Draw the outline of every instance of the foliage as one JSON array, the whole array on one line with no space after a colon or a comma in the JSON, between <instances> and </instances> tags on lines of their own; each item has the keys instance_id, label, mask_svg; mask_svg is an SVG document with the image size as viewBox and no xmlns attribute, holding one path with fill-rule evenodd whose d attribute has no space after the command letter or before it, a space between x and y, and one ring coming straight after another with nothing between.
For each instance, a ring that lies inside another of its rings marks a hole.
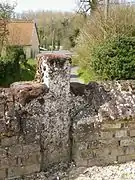
<instances>
[{"instance_id":1,"label":"foliage","mask_svg":"<svg viewBox=\"0 0 135 180\"><path fill-rule=\"evenodd\" d=\"M16 4L10 5L9 3L5 2L0 2L0 18L3 19L10 19L14 11L15 5Z\"/></svg>"},{"instance_id":2,"label":"foliage","mask_svg":"<svg viewBox=\"0 0 135 180\"><path fill-rule=\"evenodd\" d=\"M7 38L8 34L7 24L10 19L12 16L14 12L15 4L13 5L8 4L7 2L5 3L0 2L0 57L4 52L3 53L4 49L2 49L6 46L7 42Z\"/></svg>"},{"instance_id":3,"label":"foliage","mask_svg":"<svg viewBox=\"0 0 135 180\"><path fill-rule=\"evenodd\" d=\"M16 81L17 81L21 80L21 76L20 72L21 72L20 68L20 64L24 64L26 63L25 60L25 58L26 60L25 55L23 51L23 48L19 46L8 46L7 49L6 53L7 55L3 57L0 58L0 85L3 86L8 86L12 83Z\"/></svg>"},{"instance_id":4,"label":"foliage","mask_svg":"<svg viewBox=\"0 0 135 180\"><path fill-rule=\"evenodd\" d=\"M25 63L26 61L26 55L25 54L22 46L7 46L6 50L6 54L8 55L6 55L8 59L18 61L20 63Z\"/></svg>"},{"instance_id":5,"label":"foliage","mask_svg":"<svg viewBox=\"0 0 135 180\"><path fill-rule=\"evenodd\" d=\"M29 81L34 80L36 71L36 60L34 59L29 59L27 62L27 63L21 65L21 74L20 72L21 76L21 81Z\"/></svg>"},{"instance_id":6,"label":"foliage","mask_svg":"<svg viewBox=\"0 0 135 180\"><path fill-rule=\"evenodd\" d=\"M78 0L79 9L79 13L81 13L85 16L87 16L87 14L93 13L97 8L100 2L102 1L103 3L103 0Z\"/></svg>"},{"instance_id":7,"label":"foliage","mask_svg":"<svg viewBox=\"0 0 135 180\"><path fill-rule=\"evenodd\" d=\"M16 61L12 59L13 60L8 59L8 57L4 57L3 59L1 56L0 61L0 86L6 86L6 87L12 83L19 80L20 78L20 67L19 62Z\"/></svg>"},{"instance_id":8,"label":"foliage","mask_svg":"<svg viewBox=\"0 0 135 180\"><path fill-rule=\"evenodd\" d=\"M116 37L105 42L101 45L101 44L94 49L93 52L91 62L95 72L103 79L107 79L111 80L116 79L135 79L135 37L129 37L123 36L125 37L120 36L122 37Z\"/></svg>"},{"instance_id":9,"label":"foliage","mask_svg":"<svg viewBox=\"0 0 135 180\"><path fill-rule=\"evenodd\" d=\"M133 37L135 36L135 9L134 7L124 6L126 7L119 6L121 7L112 7L109 12L108 19L105 19L103 10L101 8L96 11L89 19L84 27L81 31L79 38L77 40L77 45L75 49L77 56L73 56L73 60L81 69L81 71L85 71L86 72L82 74L84 78L84 75L90 78L87 78L86 78L88 83L89 80L95 79L99 80L105 78L100 76L96 72L94 72L91 61L92 61L93 55L93 51L94 53L97 46L97 50L99 49L100 45L104 47L106 42L107 44L111 36L114 40L117 36L119 41L119 37L123 37L124 36L128 38ZM90 73L92 76L90 77Z\"/></svg>"},{"instance_id":10,"label":"foliage","mask_svg":"<svg viewBox=\"0 0 135 180\"><path fill-rule=\"evenodd\" d=\"M50 49L53 43L55 50L60 49L61 45L64 49L70 49L75 46L75 42L76 38L79 34L80 28L81 28L83 23L84 23L84 19L83 16L80 15L75 13L65 12L61 12L41 11L36 12L32 11L28 11L30 12L26 12L17 15L18 18L30 20L35 20L36 18L37 27L40 41L40 45L45 48L49 50L51 50Z\"/></svg>"}]
</instances>

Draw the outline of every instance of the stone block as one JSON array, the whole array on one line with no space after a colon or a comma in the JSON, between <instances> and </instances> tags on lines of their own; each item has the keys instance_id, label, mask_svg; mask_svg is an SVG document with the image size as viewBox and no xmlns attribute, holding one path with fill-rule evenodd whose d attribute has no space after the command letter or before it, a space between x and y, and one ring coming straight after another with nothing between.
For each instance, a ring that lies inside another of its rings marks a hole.
<instances>
[{"instance_id":1,"label":"stone block","mask_svg":"<svg viewBox=\"0 0 135 180\"><path fill-rule=\"evenodd\" d=\"M108 160L112 158L114 158L114 159L119 155L124 155L124 152L122 148L114 146L115 147L111 146L112 147L109 146L105 148L97 149L93 150L93 153L96 158L108 159Z\"/></svg>"},{"instance_id":2,"label":"stone block","mask_svg":"<svg viewBox=\"0 0 135 180\"><path fill-rule=\"evenodd\" d=\"M108 132L101 132L101 138L104 139L111 139L113 137L114 133L115 132L111 132L107 131Z\"/></svg>"},{"instance_id":3,"label":"stone block","mask_svg":"<svg viewBox=\"0 0 135 180\"><path fill-rule=\"evenodd\" d=\"M17 136L13 136L11 137L6 137L1 139L1 146L9 146L14 145L18 143L18 139Z\"/></svg>"},{"instance_id":4,"label":"stone block","mask_svg":"<svg viewBox=\"0 0 135 180\"><path fill-rule=\"evenodd\" d=\"M1 169L0 172L0 180L5 180L6 178L6 169Z\"/></svg>"},{"instance_id":5,"label":"stone block","mask_svg":"<svg viewBox=\"0 0 135 180\"><path fill-rule=\"evenodd\" d=\"M130 134L131 137L135 137L135 130L130 130L129 134Z\"/></svg>"},{"instance_id":6,"label":"stone block","mask_svg":"<svg viewBox=\"0 0 135 180\"><path fill-rule=\"evenodd\" d=\"M11 178L20 176L25 175L25 167L9 167L8 170L8 178Z\"/></svg>"},{"instance_id":7,"label":"stone block","mask_svg":"<svg viewBox=\"0 0 135 180\"><path fill-rule=\"evenodd\" d=\"M22 157L22 164L26 166L26 165L39 164L41 163L41 157L40 152L36 152L38 153L33 153Z\"/></svg>"},{"instance_id":8,"label":"stone block","mask_svg":"<svg viewBox=\"0 0 135 180\"><path fill-rule=\"evenodd\" d=\"M10 158L12 157L8 158L2 158L0 162L0 166L3 168L7 168L10 167L18 165L17 164L17 158L15 157Z\"/></svg>"},{"instance_id":9,"label":"stone block","mask_svg":"<svg viewBox=\"0 0 135 180\"><path fill-rule=\"evenodd\" d=\"M24 132L28 135L24 136L24 138L23 143L26 144L38 144L40 141L39 137L37 137L35 129L36 129L35 125L36 126L34 122L31 118L31 121L33 121L33 124L32 122L30 126L29 122L27 120L27 122L31 128L26 125L27 127L28 128L24 128Z\"/></svg>"},{"instance_id":10,"label":"stone block","mask_svg":"<svg viewBox=\"0 0 135 180\"><path fill-rule=\"evenodd\" d=\"M115 136L116 138L127 137L127 130L118 130L117 132L116 130Z\"/></svg>"},{"instance_id":11,"label":"stone block","mask_svg":"<svg viewBox=\"0 0 135 180\"><path fill-rule=\"evenodd\" d=\"M2 148L0 148L0 160L2 158L6 158L6 153L7 153L6 149Z\"/></svg>"},{"instance_id":12,"label":"stone block","mask_svg":"<svg viewBox=\"0 0 135 180\"><path fill-rule=\"evenodd\" d=\"M115 147L113 146L118 147L119 145L119 141L117 139L113 138L111 139L104 139L106 140L103 139L99 140L100 146L98 147L109 147L107 146L112 147L112 146Z\"/></svg>"},{"instance_id":13,"label":"stone block","mask_svg":"<svg viewBox=\"0 0 135 180\"><path fill-rule=\"evenodd\" d=\"M40 172L40 164L35 164L33 165L21 167L10 167L8 170L8 178L19 176L30 174L38 172Z\"/></svg>"},{"instance_id":14,"label":"stone block","mask_svg":"<svg viewBox=\"0 0 135 180\"><path fill-rule=\"evenodd\" d=\"M88 167L88 159L83 159L78 157L74 159L75 163L77 167Z\"/></svg>"},{"instance_id":15,"label":"stone block","mask_svg":"<svg viewBox=\"0 0 135 180\"><path fill-rule=\"evenodd\" d=\"M125 153L128 154L135 154L135 146L128 146L130 147L125 147Z\"/></svg>"},{"instance_id":16,"label":"stone block","mask_svg":"<svg viewBox=\"0 0 135 180\"><path fill-rule=\"evenodd\" d=\"M135 122L133 121L129 122L128 121L127 125L129 129L135 129Z\"/></svg>"},{"instance_id":17,"label":"stone block","mask_svg":"<svg viewBox=\"0 0 135 180\"><path fill-rule=\"evenodd\" d=\"M6 129L6 124L3 118L2 120L1 118L0 123L0 134L1 138L5 133Z\"/></svg>"},{"instance_id":18,"label":"stone block","mask_svg":"<svg viewBox=\"0 0 135 180\"><path fill-rule=\"evenodd\" d=\"M23 153L26 154L32 153L35 152L40 152L40 145L38 144L30 144L28 145L23 145Z\"/></svg>"},{"instance_id":19,"label":"stone block","mask_svg":"<svg viewBox=\"0 0 135 180\"><path fill-rule=\"evenodd\" d=\"M128 155L118 156L118 161L119 163L123 163L129 161L135 160L135 154L130 154L132 155Z\"/></svg>"},{"instance_id":20,"label":"stone block","mask_svg":"<svg viewBox=\"0 0 135 180\"><path fill-rule=\"evenodd\" d=\"M0 102L0 117L1 119L4 115L4 104L1 104Z\"/></svg>"},{"instance_id":21,"label":"stone block","mask_svg":"<svg viewBox=\"0 0 135 180\"><path fill-rule=\"evenodd\" d=\"M23 173L27 174L31 174L36 172L40 172L40 164L34 164L32 165L27 166L23 169L25 169L25 172Z\"/></svg>"},{"instance_id":22,"label":"stone block","mask_svg":"<svg viewBox=\"0 0 135 180\"><path fill-rule=\"evenodd\" d=\"M89 159L88 162L88 166L93 166L98 165L103 166L101 165L106 165L115 163L117 161L117 157L115 156L110 156L110 155L105 157L103 156L97 158Z\"/></svg>"},{"instance_id":23,"label":"stone block","mask_svg":"<svg viewBox=\"0 0 135 180\"><path fill-rule=\"evenodd\" d=\"M22 155L23 154L23 150L22 145L17 145L9 147L8 152L8 156L12 157Z\"/></svg>"},{"instance_id":24,"label":"stone block","mask_svg":"<svg viewBox=\"0 0 135 180\"><path fill-rule=\"evenodd\" d=\"M113 129L111 130L116 129L120 129L121 127L121 123L117 123L113 122L115 123L104 123L101 125L101 129L108 130L110 130Z\"/></svg>"},{"instance_id":25,"label":"stone block","mask_svg":"<svg viewBox=\"0 0 135 180\"><path fill-rule=\"evenodd\" d=\"M135 138L131 138L129 139L124 139L120 141L120 146L134 146L135 144Z\"/></svg>"}]
</instances>

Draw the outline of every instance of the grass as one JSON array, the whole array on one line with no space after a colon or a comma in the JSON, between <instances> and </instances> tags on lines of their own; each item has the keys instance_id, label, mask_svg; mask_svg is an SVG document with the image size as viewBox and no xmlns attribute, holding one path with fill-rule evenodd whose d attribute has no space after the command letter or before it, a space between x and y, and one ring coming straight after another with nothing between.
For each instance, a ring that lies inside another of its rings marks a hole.
<instances>
[{"instance_id":1,"label":"grass","mask_svg":"<svg viewBox=\"0 0 135 180\"><path fill-rule=\"evenodd\" d=\"M98 81L99 80L95 73L91 70L92 71L83 68L79 68L77 72L80 78L80 79L84 81L84 83L89 83L91 81Z\"/></svg>"},{"instance_id":2,"label":"grass","mask_svg":"<svg viewBox=\"0 0 135 180\"><path fill-rule=\"evenodd\" d=\"M35 75L36 71L36 60L34 59L28 59L28 60L26 64L22 64L21 67L21 73L20 71L21 75L21 81L30 81L34 80Z\"/></svg>"}]
</instances>

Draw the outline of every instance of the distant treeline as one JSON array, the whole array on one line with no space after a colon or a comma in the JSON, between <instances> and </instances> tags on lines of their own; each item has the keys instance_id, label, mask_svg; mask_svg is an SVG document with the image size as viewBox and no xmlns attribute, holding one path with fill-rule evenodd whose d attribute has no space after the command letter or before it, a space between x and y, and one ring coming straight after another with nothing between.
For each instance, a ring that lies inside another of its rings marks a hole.
<instances>
[{"instance_id":1,"label":"distant treeline","mask_svg":"<svg viewBox=\"0 0 135 180\"><path fill-rule=\"evenodd\" d=\"M33 20L36 22L41 46L49 50L50 47L53 46L53 49L58 49L62 46L65 49L70 49L74 47L76 43L76 38L78 37L80 30L80 29L83 25L84 21L82 16L78 14L74 13L66 12L62 12L42 11L33 12L35 11L29 11L21 14L17 14L16 17L17 18L27 20Z\"/></svg>"}]
</instances>

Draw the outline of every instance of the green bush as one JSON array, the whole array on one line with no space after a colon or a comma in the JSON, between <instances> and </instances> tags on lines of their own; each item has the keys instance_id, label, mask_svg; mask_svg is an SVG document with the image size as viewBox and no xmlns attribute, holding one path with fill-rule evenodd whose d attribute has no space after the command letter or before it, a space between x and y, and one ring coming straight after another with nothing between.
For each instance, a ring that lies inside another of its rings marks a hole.
<instances>
[{"instance_id":1,"label":"green bush","mask_svg":"<svg viewBox=\"0 0 135 180\"><path fill-rule=\"evenodd\" d=\"M94 48L92 55L91 62L92 67L98 76L102 77L102 79L107 79L111 80L116 79L135 79L135 37L129 37L123 36L121 37L116 37L110 40L108 40Z\"/></svg>"},{"instance_id":2,"label":"green bush","mask_svg":"<svg viewBox=\"0 0 135 180\"><path fill-rule=\"evenodd\" d=\"M21 76L21 81L29 81L34 80L36 71L36 60L34 59L29 59L27 62L27 63L21 65L21 74L20 72Z\"/></svg>"},{"instance_id":3,"label":"green bush","mask_svg":"<svg viewBox=\"0 0 135 180\"><path fill-rule=\"evenodd\" d=\"M0 86L8 87L10 84L16 81L19 81L20 77L20 67L19 63L14 60L10 60L6 57L4 58L0 58Z\"/></svg>"},{"instance_id":4,"label":"green bush","mask_svg":"<svg viewBox=\"0 0 135 180\"><path fill-rule=\"evenodd\" d=\"M6 50L6 54L8 55L6 55L8 59L13 60L20 63L26 63L26 55L25 54L22 46L8 46Z\"/></svg>"},{"instance_id":5,"label":"green bush","mask_svg":"<svg viewBox=\"0 0 135 180\"><path fill-rule=\"evenodd\" d=\"M21 63L25 63L25 55L23 51L23 48L19 46L12 46L10 47L11 46L7 47L6 52L6 56L4 57L0 57L0 86L8 87L10 84L16 81L19 81L21 79L20 70L20 65Z\"/></svg>"},{"instance_id":6,"label":"green bush","mask_svg":"<svg viewBox=\"0 0 135 180\"><path fill-rule=\"evenodd\" d=\"M135 6L114 6L109 8L108 18L106 19L104 15L104 9L100 8L90 16L82 29L79 37L77 40L77 45L75 48L76 56L73 57L73 63L78 65L81 70L80 76L87 82L91 80L114 79L125 79L134 78L134 72L132 72L134 68L134 63L132 58L131 60L131 56L133 57L134 52L133 45L128 45L128 43L134 43L132 37L135 37ZM119 48L117 47L115 51L112 46L117 46L117 45L121 47ZM118 54L114 57L110 57L115 55L112 51ZM107 54L111 51L111 55ZM97 57L99 53L101 57ZM111 37L115 37L111 40L110 39ZM104 59L102 63L102 58ZM95 62L97 58L97 63ZM106 55L109 57L105 57ZM107 61L107 65L106 62L104 62ZM127 66L128 63L128 68Z\"/></svg>"}]
</instances>

